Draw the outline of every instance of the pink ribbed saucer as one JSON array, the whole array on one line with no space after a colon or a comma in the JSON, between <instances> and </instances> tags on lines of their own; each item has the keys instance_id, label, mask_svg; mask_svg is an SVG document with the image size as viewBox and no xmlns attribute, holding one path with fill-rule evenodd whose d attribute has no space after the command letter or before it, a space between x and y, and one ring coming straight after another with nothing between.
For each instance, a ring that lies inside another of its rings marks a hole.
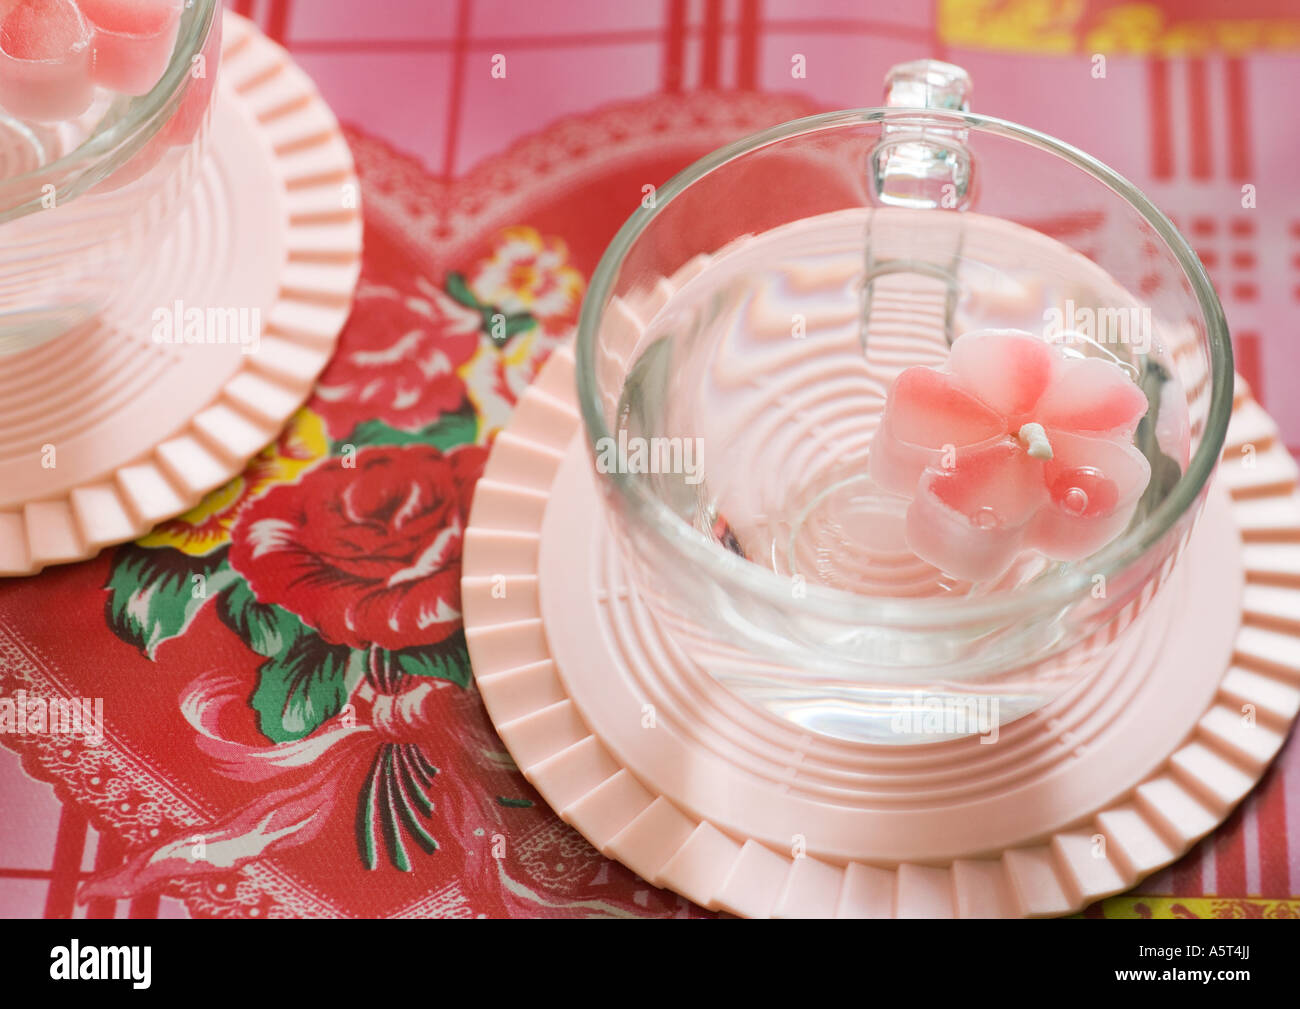
<instances>
[{"instance_id":1,"label":"pink ribbed saucer","mask_svg":"<svg viewBox=\"0 0 1300 1009\"><path fill-rule=\"evenodd\" d=\"M630 589L608 535L575 407L572 352L557 350L497 443L478 488L464 550L464 617L477 684L495 724L519 767L557 812L601 850L648 880L704 905L746 916L986 917L1066 914L1124 889L1171 862L1228 816L1278 751L1300 704L1300 499L1295 468L1268 416L1243 391L1204 516L1175 573L1124 636L1109 666L1042 710L1003 728L995 746L968 739L917 746L872 746L815 736L741 700L681 659Z\"/></svg>"},{"instance_id":2,"label":"pink ribbed saucer","mask_svg":"<svg viewBox=\"0 0 1300 1009\"><path fill-rule=\"evenodd\" d=\"M31 574L47 565L86 559L106 546L136 538L157 523L185 511L243 470L248 460L275 436L306 397L330 357L350 310L361 261L362 228L352 156L335 120L308 77L245 19L226 13L221 67L207 154L188 198L166 236L150 271L122 299L149 320L149 306L259 307L263 331L257 353L244 354L238 344L191 346L154 343L149 325L75 332L0 362L0 576Z\"/></svg>"}]
</instances>

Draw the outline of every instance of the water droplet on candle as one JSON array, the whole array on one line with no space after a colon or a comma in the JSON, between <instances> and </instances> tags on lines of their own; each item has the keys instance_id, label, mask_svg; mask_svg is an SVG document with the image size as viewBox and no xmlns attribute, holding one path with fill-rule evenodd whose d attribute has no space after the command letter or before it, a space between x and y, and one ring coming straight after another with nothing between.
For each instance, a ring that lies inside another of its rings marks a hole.
<instances>
[{"instance_id":1,"label":"water droplet on candle","mask_svg":"<svg viewBox=\"0 0 1300 1009\"><path fill-rule=\"evenodd\" d=\"M1052 498L1063 511L1071 515L1085 517L1109 513L1118 503L1118 489L1116 484L1093 466L1074 467L1062 473L1051 485Z\"/></svg>"},{"instance_id":2,"label":"water droplet on candle","mask_svg":"<svg viewBox=\"0 0 1300 1009\"><path fill-rule=\"evenodd\" d=\"M997 514L993 508L985 506L979 509L973 517L974 524L981 529L992 529L999 525L999 519Z\"/></svg>"},{"instance_id":3,"label":"water droplet on candle","mask_svg":"<svg viewBox=\"0 0 1300 1009\"><path fill-rule=\"evenodd\" d=\"M1078 487L1071 487L1066 492L1062 501L1063 506L1067 511L1080 516L1087 510L1089 503L1089 497L1086 491Z\"/></svg>"}]
</instances>

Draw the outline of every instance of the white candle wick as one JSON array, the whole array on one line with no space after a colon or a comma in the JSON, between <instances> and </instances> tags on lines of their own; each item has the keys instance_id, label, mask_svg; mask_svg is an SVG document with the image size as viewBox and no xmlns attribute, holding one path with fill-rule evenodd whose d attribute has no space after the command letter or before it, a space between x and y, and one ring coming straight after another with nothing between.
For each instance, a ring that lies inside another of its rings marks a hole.
<instances>
[{"instance_id":1,"label":"white candle wick","mask_svg":"<svg viewBox=\"0 0 1300 1009\"><path fill-rule=\"evenodd\" d=\"M1018 433L1018 438L1025 447L1029 456L1042 460L1049 460L1053 458L1053 450L1042 425L1033 422L1023 424Z\"/></svg>"}]
</instances>

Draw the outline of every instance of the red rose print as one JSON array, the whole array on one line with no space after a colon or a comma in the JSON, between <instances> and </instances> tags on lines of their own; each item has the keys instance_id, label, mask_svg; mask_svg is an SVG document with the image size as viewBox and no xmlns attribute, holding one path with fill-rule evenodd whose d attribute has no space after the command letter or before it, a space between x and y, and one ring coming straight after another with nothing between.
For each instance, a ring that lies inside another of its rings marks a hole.
<instances>
[{"instance_id":1,"label":"red rose print","mask_svg":"<svg viewBox=\"0 0 1300 1009\"><path fill-rule=\"evenodd\" d=\"M473 356L479 345L482 315L458 303L423 278L416 277L413 292L363 278L358 289L354 311L342 335L339 350L320 379L310 406L324 418L332 438L346 438L360 421L379 420L405 430L416 430L459 408L465 400L465 388L456 370Z\"/></svg>"},{"instance_id":2,"label":"red rose print","mask_svg":"<svg viewBox=\"0 0 1300 1009\"><path fill-rule=\"evenodd\" d=\"M393 650L442 642L461 627L459 580L463 537L474 485L481 473L488 452L480 446L465 446L447 455L428 445L366 448L356 455L353 469L338 457L305 474L300 483L276 486L244 509L232 533L230 564L245 577L260 603L274 603L296 614L330 642L364 650L372 643Z\"/></svg>"}]
</instances>

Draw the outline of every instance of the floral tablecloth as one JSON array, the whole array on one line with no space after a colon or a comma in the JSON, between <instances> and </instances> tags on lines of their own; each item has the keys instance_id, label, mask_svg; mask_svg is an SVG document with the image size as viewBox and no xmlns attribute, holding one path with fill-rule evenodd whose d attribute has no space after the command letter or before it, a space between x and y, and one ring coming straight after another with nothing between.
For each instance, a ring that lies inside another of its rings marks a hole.
<instances>
[{"instance_id":1,"label":"floral tablecloth","mask_svg":"<svg viewBox=\"0 0 1300 1009\"><path fill-rule=\"evenodd\" d=\"M891 7L863 19L858 6L808 2L593 4L393 3L389 37L342 2L237 4L290 46L346 118L364 189L366 256L355 310L336 355L307 404L243 475L143 539L83 563L0 584L0 697L102 699L106 732L100 741L39 733L0 735L0 915L693 916L705 913L603 858L544 806L499 743L473 687L459 615L459 562L470 499L492 438L550 351L572 334L585 283L606 243L643 193L703 153L752 130L825 107L870 101L887 64L928 52L964 63L975 73L981 107L1051 129L1042 109L1005 80L1040 80L1074 139L1122 168L1187 226L1225 294L1243 368L1296 443L1300 432L1262 360L1296 363L1277 320L1291 306L1289 247L1300 253L1300 209L1257 218L1241 210L1243 178L1285 202L1282 155L1298 153L1295 127L1263 118L1276 82L1295 83L1296 69L1269 50L1300 43L1295 15L1245 6L1228 26L1217 13L1166 5L1143 27L1125 4L940 4ZM1087 912L1097 916L1296 916L1300 904L1300 764L1294 744L1230 821L1172 869ZM1224 127L1247 151L1204 166L1197 120L1182 134L1183 102L1169 99L1170 80L1184 81L1192 99L1210 78L1223 88ZM1079 98L1097 39L1123 50L1110 73L1131 89ZM411 112L412 83L438 71L448 85ZM504 50L516 79L494 94L489 60ZM789 52L808 55L809 77L791 79ZM1176 48L1190 26L1209 40L1201 49ZM1268 38L1242 23L1275 25Z\"/></svg>"}]
</instances>

